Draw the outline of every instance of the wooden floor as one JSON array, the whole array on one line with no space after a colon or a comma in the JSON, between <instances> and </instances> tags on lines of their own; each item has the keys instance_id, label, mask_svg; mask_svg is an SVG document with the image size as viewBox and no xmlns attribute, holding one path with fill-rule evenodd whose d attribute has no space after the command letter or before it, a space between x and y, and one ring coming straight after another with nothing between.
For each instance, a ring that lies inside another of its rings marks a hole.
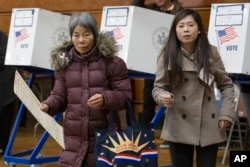
<instances>
[{"instance_id":1,"label":"wooden floor","mask_svg":"<svg viewBox=\"0 0 250 167\"><path fill-rule=\"evenodd\" d=\"M11 152L14 153L34 148L34 147L37 143L38 139L39 140L43 130L39 130L37 133L36 137L34 137L34 133L32 128L19 128L19 130L16 136ZM40 155L47 157L48 156L57 155L60 151L60 147L50 136L40 152ZM169 150L167 149L158 149L159 158L159 166L169 165L171 164L169 154ZM221 162L223 154L223 150L219 150L217 163L217 167L229 167L229 155L227 158L225 165L221 165ZM55 163L46 163L37 165L37 166L42 167L58 167L57 163L53 162ZM9 165L5 164L3 158L1 158L0 163L0 167L4 167ZM28 165L16 164L16 167L24 167L30 166L32 165ZM157 138L156 141L158 147L161 142L163 142L161 140Z\"/></svg>"}]
</instances>

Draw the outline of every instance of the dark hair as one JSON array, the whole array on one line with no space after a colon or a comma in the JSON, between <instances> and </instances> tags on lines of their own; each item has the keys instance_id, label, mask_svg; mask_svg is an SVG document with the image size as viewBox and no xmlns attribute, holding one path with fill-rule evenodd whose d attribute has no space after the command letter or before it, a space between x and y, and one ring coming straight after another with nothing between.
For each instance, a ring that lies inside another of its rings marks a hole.
<instances>
[{"instance_id":1,"label":"dark hair","mask_svg":"<svg viewBox=\"0 0 250 167\"><path fill-rule=\"evenodd\" d=\"M91 14L86 12L81 12L83 13L75 13L71 15L69 22L69 28L70 36L72 37L73 32L76 26L79 25L84 27L88 29L93 33L95 42L95 44L98 36L98 26L96 20Z\"/></svg>"},{"instance_id":2,"label":"dark hair","mask_svg":"<svg viewBox=\"0 0 250 167\"><path fill-rule=\"evenodd\" d=\"M166 68L167 70L170 65L171 69L171 70L169 74L170 78L171 85L173 85L173 83L178 83L174 86L178 87L182 85L184 78L184 76L182 66L182 58L180 54L177 53L180 51L181 44L177 37L176 28L177 24L183 19L188 16L192 16L196 23L197 23L200 33L196 41L196 44L194 54L194 61L197 62L198 71L201 71L201 69L204 69L204 78L208 79L211 64L209 63L209 59L212 53L211 49L211 45L210 45L203 25L202 20L198 12L194 10L190 9L184 9L180 11L175 15L175 16L171 26L168 39L160 54L165 57L164 58L164 62L166 63Z\"/></svg>"},{"instance_id":3,"label":"dark hair","mask_svg":"<svg viewBox=\"0 0 250 167\"><path fill-rule=\"evenodd\" d=\"M171 0L172 3L173 1L174 7L171 12L171 14L175 14L174 15L178 12L183 9L183 8L179 2L178 0Z\"/></svg>"},{"instance_id":4,"label":"dark hair","mask_svg":"<svg viewBox=\"0 0 250 167\"><path fill-rule=\"evenodd\" d=\"M2 31L0 29L0 67L4 65L6 51L8 39L7 35Z\"/></svg>"}]
</instances>

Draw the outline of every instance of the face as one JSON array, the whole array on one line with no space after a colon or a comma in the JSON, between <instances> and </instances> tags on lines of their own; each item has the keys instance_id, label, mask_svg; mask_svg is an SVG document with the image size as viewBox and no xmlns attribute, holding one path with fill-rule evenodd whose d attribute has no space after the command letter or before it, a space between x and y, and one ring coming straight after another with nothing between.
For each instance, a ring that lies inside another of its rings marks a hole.
<instances>
[{"instance_id":1,"label":"face","mask_svg":"<svg viewBox=\"0 0 250 167\"><path fill-rule=\"evenodd\" d=\"M182 46L194 46L195 44L196 39L197 39L200 32L198 26L198 25L191 15L190 15L188 16L187 16L183 19L178 22L176 26L176 32L178 40L180 41Z\"/></svg>"},{"instance_id":2,"label":"face","mask_svg":"<svg viewBox=\"0 0 250 167\"><path fill-rule=\"evenodd\" d=\"M88 29L82 26L78 25L77 25L74 30L72 34L72 40L73 44L77 51L81 54L85 54L87 53L93 48L94 44L94 36L92 32Z\"/></svg>"},{"instance_id":3,"label":"face","mask_svg":"<svg viewBox=\"0 0 250 167\"><path fill-rule=\"evenodd\" d=\"M166 4L172 4L171 0L155 0L155 4L160 7L164 7Z\"/></svg>"}]
</instances>

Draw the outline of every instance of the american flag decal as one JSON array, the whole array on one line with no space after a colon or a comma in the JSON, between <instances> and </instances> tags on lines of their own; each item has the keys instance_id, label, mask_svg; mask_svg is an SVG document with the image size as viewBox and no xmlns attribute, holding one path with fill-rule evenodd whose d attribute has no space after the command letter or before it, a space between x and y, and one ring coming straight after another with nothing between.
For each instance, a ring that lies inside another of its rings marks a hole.
<instances>
[{"instance_id":1,"label":"american flag decal","mask_svg":"<svg viewBox=\"0 0 250 167\"><path fill-rule=\"evenodd\" d=\"M17 43L24 40L25 39L29 37L29 36L26 29L24 28L20 30L15 32L16 42Z\"/></svg>"},{"instance_id":2,"label":"american flag decal","mask_svg":"<svg viewBox=\"0 0 250 167\"><path fill-rule=\"evenodd\" d=\"M230 26L231 27L228 27L222 30L218 30L219 43L222 44L235 38L238 37L237 33L234 31L234 27Z\"/></svg>"}]
</instances>

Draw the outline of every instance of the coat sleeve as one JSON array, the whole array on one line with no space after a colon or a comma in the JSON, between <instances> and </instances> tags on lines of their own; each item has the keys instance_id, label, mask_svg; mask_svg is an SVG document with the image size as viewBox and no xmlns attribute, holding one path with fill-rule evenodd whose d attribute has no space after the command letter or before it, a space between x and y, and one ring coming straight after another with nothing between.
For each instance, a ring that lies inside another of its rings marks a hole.
<instances>
[{"instance_id":1,"label":"coat sleeve","mask_svg":"<svg viewBox=\"0 0 250 167\"><path fill-rule=\"evenodd\" d=\"M56 114L64 112L66 108L67 100L67 91L64 76L64 72L62 71L55 71L55 82L54 87L50 94L50 95L43 103L47 104L50 108L48 113L51 115L56 115Z\"/></svg>"},{"instance_id":2,"label":"coat sleeve","mask_svg":"<svg viewBox=\"0 0 250 167\"><path fill-rule=\"evenodd\" d=\"M101 93L103 96L105 101L104 105L104 109L112 110L117 111L121 110L125 108L125 100L126 98L131 101L132 100L132 96L131 81L128 77L128 72L127 67L125 63L121 58L117 57L116 57L112 63L108 67L111 74L110 75L109 80L111 89L102 91Z\"/></svg>"},{"instance_id":3,"label":"coat sleeve","mask_svg":"<svg viewBox=\"0 0 250 167\"><path fill-rule=\"evenodd\" d=\"M169 90L170 90L169 87L170 83L169 82L168 71L165 66L164 60L163 59L163 55L161 55L158 57L157 64L157 68L155 80L154 85L154 87L152 91L152 95L156 103L161 105L160 101L160 97L161 95L166 93L170 93Z\"/></svg>"},{"instance_id":4,"label":"coat sleeve","mask_svg":"<svg viewBox=\"0 0 250 167\"><path fill-rule=\"evenodd\" d=\"M220 113L220 120L227 120L231 122L234 120L235 116L235 112L234 93L234 85L231 79L225 69L224 65L220 56L216 48L212 48L214 57L213 64L214 65L213 68L212 72L214 75L217 86L218 89L220 90L222 98L222 107Z\"/></svg>"}]
</instances>

